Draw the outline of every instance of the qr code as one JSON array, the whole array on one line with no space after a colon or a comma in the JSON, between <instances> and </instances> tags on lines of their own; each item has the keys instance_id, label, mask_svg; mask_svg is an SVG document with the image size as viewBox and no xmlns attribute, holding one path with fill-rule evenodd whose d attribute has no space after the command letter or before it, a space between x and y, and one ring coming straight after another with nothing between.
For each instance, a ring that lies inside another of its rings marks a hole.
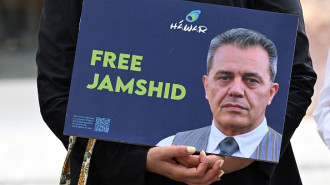
<instances>
[{"instance_id":1,"label":"qr code","mask_svg":"<svg viewBox=\"0 0 330 185\"><path fill-rule=\"evenodd\" d=\"M96 121L94 131L99 132L103 132L107 133L109 132L109 128L111 119L105 118L96 117Z\"/></svg>"}]
</instances>

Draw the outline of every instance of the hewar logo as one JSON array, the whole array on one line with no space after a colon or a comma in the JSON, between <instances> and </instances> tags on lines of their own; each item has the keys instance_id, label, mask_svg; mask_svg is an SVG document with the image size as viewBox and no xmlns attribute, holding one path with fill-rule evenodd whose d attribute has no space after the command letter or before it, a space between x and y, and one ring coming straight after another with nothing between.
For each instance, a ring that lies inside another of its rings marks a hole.
<instances>
[{"instance_id":1,"label":"hewar logo","mask_svg":"<svg viewBox=\"0 0 330 185\"><path fill-rule=\"evenodd\" d=\"M187 13L186 20L189 22L194 22L198 19L199 15L201 12L201 10L193 10L195 11L191 11L188 15Z\"/></svg>"},{"instance_id":2,"label":"hewar logo","mask_svg":"<svg viewBox=\"0 0 330 185\"><path fill-rule=\"evenodd\" d=\"M207 27L205 26L201 26L190 24L185 24L183 25L184 20L182 20L180 21L175 23L171 23L170 28L170 29L179 30L190 32L205 33L207 31ZM200 13L201 15L201 10L194 10L192 11L186 15L186 21L190 23L196 22L199 17Z\"/></svg>"}]
</instances>

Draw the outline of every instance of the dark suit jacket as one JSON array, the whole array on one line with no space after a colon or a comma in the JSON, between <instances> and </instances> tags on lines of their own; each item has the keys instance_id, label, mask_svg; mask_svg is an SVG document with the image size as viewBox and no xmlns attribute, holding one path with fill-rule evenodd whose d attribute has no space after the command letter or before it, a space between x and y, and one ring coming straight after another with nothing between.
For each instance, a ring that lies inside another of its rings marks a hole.
<instances>
[{"instance_id":1,"label":"dark suit jacket","mask_svg":"<svg viewBox=\"0 0 330 185\"><path fill-rule=\"evenodd\" d=\"M309 52L308 40L305 33L301 7L299 0L199 0L203 2L270 11L295 14L300 16L295 52L286 117L283 136L281 158L278 165L268 163L256 162L249 166L236 172L224 175L218 184L238 184L242 185L249 184L276 184L283 185L288 184L293 185L302 184L290 143L290 139L305 114L306 110L310 103L316 76L313 70ZM57 137L61 140L66 148L68 144L68 137L63 135L64 122L69 92L73 64L76 47L78 30L82 4L82 0L45 0L40 22L39 47L36 60L38 67L38 89L41 112L44 120ZM181 184L152 173L145 172L145 165L148 148L110 142L98 141L95 147L91 162L88 184L134 185L147 184L157 185L166 184ZM86 144L86 139L78 139L71 156L72 184L76 184Z\"/></svg>"}]
</instances>

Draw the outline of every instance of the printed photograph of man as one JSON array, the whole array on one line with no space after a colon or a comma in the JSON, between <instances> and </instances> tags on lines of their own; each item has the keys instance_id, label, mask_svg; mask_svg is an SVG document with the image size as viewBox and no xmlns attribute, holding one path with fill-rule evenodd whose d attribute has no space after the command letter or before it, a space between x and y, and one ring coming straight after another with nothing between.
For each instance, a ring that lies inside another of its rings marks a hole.
<instances>
[{"instance_id":1,"label":"printed photograph of man","mask_svg":"<svg viewBox=\"0 0 330 185\"><path fill-rule=\"evenodd\" d=\"M199 152L203 150L209 153L231 156L278 162L279 158L282 135L268 126L265 115L266 107L270 105L279 88L279 84L274 82L277 70L277 51L274 43L259 32L247 29L239 28L226 31L212 39L208 53L207 60L207 74L202 77L205 90L205 96L209 103L210 108L213 115L213 120L211 125L206 127L188 131L180 132L175 135L166 138L160 141L156 146L177 145L181 145L194 146Z\"/></svg>"}]
</instances>

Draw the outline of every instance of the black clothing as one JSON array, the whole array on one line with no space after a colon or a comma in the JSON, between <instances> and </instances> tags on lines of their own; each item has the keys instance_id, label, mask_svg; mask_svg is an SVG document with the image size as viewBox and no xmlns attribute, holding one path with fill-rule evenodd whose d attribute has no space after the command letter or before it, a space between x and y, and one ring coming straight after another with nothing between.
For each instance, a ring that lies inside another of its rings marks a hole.
<instances>
[{"instance_id":1,"label":"black clothing","mask_svg":"<svg viewBox=\"0 0 330 185\"><path fill-rule=\"evenodd\" d=\"M203 2L262 10L295 14L299 16L299 22L288 102L283 135L281 154L279 165L268 163L256 162L241 170L223 176L221 181L214 183L224 185L228 184L253 185L265 185L269 184L282 185L290 184L297 185L302 184L290 143L290 139L305 114L307 108L310 104L316 77L309 54L309 45L305 32L301 6L299 0L207 0L198 2ZM68 144L68 137L63 135L63 130L75 52L82 4L82 0L44 0L44 5L40 22L39 45L36 61L38 66L38 89L41 112L44 120L57 137L61 140L66 148ZM149 148L102 141L97 141L91 161L90 171L87 184L92 185L137 185L148 184L152 185L171 184L182 184L152 173L145 172L146 156ZM87 139L78 138L71 155L72 184L77 184L79 174Z\"/></svg>"}]
</instances>

